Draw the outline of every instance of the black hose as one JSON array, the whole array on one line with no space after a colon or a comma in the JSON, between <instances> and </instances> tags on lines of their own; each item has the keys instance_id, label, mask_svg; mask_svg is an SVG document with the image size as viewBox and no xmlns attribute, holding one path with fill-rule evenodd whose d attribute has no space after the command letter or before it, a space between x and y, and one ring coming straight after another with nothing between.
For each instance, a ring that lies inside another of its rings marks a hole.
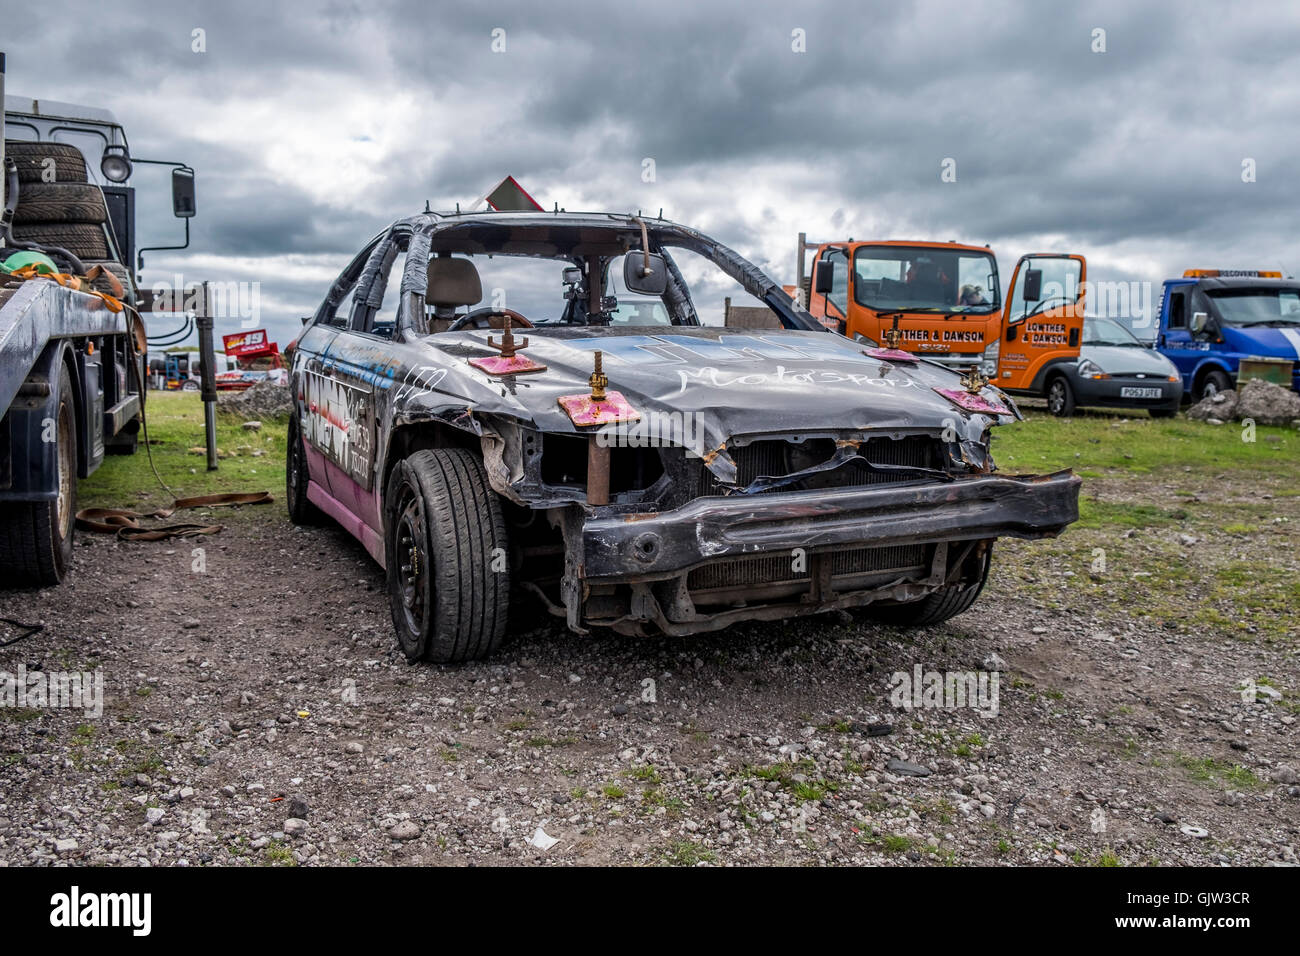
<instances>
[{"instance_id":1,"label":"black hose","mask_svg":"<svg viewBox=\"0 0 1300 956\"><path fill-rule=\"evenodd\" d=\"M14 246L11 227L19 196L19 181L17 164L11 157L5 156L6 199L3 211L0 215L0 245L9 246Z\"/></svg>"}]
</instances>

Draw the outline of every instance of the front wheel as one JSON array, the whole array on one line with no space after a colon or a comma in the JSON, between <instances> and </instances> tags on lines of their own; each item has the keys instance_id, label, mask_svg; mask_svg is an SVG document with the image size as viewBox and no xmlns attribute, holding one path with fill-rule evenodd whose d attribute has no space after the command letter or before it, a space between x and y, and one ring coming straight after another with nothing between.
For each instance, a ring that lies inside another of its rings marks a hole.
<instances>
[{"instance_id":1,"label":"front wheel","mask_svg":"<svg viewBox=\"0 0 1300 956\"><path fill-rule=\"evenodd\" d=\"M1197 398L1198 401L1213 397L1223 392L1231 390L1232 384L1227 374L1218 370L1211 370L1203 377Z\"/></svg>"},{"instance_id":2,"label":"front wheel","mask_svg":"<svg viewBox=\"0 0 1300 956\"><path fill-rule=\"evenodd\" d=\"M1050 413L1058 417L1068 417L1074 414L1075 408L1075 400L1072 388L1067 380L1059 375L1050 382L1047 393L1047 406Z\"/></svg>"},{"instance_id":3,"label":"front wheel","mask_svg":"<svg viewBox=\"0 0 1300 956\"><path fill-rule=\"evenodd\" d=\"M916 601L894 604L869 605L866 609L868 616L881 623L899 627L927 626L941 623L967 610L975 603L985 584L991 563L992 542L985 547L982 558L978 556L968 560L981 562L966 583L946 586Z\"/></svg>"},{"instance_id":4,"label":"front wheel","mask_svg":"<svg viewBox=\"0 0 1300 956\"><path fill-rule=\"evenodd\" d=\"M506 530L499 499L490 486L485 469L477 457L463 449L420 450L394 466L385 495L385 551L390 607L400 647L411 663L421 660L445 663L488 657L500 644L506 634L510 581Z\"/></svg>"},{"instance_id":5,"label":"front wheel","mask_svg":"<svg viewBox=\"0 0 1300 956\"><path fill-rule=\"evenodd\" d=\"M0 506L0 581L24 585L46 586L58 584L64 577L71 563L77 486L76 415L71 385L65 369L59 378L55 441L56 479L56 496L53 500L34 502L10 502Z\"/></svg>"}]
</instances>

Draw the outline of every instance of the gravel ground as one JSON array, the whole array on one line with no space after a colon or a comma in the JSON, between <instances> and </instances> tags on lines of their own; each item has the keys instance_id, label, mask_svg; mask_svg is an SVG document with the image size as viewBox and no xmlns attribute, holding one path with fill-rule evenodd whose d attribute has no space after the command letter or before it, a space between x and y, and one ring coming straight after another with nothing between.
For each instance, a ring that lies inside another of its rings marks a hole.
<instances>
[{"instance_id":1,"label":"gravel ground","mask_svg":"<svg viewBox=\"0 0 1300 956\"><path fill-rule=\"evenodd\" d=\"M1269 507L1279 520L1256 534L1197 526L1233 499L1246 507L1263 492L1190 477L1178 490L1138 481L1089 481L1087 492L1118 508L1167 507L1171 490L1190 502L1183 526L1079 528L1052 542L1003 542L986 593L973 610L941 627L903 633L842 616L743 627L689 641L572 636L529 607L524 628L494 661L461 667L409 666L395 647L381 573L341 530L292 528L279 503L223 516L228 530L213 538L150 545L81 536L70 582L56 590L0 593L0 616L45 624L45 631L0 651L0 671L103 669L104 711L97 719L70 710L0 708L0 864L500 864L1213 864L1294 863L1300 807L1296 749L1297 633L1286 603L1242 610L1204 583L1250 554L1294 574L1300 499L1281 488ZM891 706L892 674L997 669L998 712ZM1252 703L1238 689L1244 677L1260 681ZM1107 548L1109 570L1097 571L1094 548Z\"/></svg>"}]
</instances>

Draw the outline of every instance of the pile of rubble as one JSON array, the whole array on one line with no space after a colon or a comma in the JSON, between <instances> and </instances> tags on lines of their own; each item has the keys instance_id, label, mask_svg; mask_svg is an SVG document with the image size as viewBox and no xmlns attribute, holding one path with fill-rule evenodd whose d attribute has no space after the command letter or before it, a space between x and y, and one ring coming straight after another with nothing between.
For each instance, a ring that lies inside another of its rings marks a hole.
<instances>
[{"instance_id":1,"label":"pile of rubble","mask_svg":"<svg viewBox=\"0 0 1300 956\"><path fill-rule=\"evenodd\" d=\"M270 380L264 380L243 391L235 392L223 392L218 394L218 407L220 411L248 419L264 420L287 417L293 407L289 389L286 385L279 385Z\"/></svg>"},{"instance_id":2,"label":"pile of rubble","mask_svg":"<svg viewBox=\"0 0 1300 956\"><path fill-rule=\"evenodd\" d=\"M1238 391L1228 390L1206 398L1192 406L1187 413L1188 419L1204 421L1211 424L1221 424L1231 421L1251 420L1260 425L1278 425L1300 427L1300 393L1278 385L1256 380L1249 380Z\"/></svg>"}]
</instances>

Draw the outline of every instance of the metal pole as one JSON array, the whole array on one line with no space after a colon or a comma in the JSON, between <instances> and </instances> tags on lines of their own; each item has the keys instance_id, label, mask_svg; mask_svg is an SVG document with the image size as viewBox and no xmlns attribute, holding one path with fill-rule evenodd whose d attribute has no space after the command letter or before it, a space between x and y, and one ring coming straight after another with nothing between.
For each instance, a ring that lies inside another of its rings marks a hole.
<instances>
[{"instance_id":1,"label":"metal pole","mask_svg":"<svg viewBox=\"0 0 1300 956\"><path fill-rule=\"evenodd\" d=\"M797 303L801 304L803 308L808 309L809 302L799 302L803 294L803 286L805 263L806 233L800 232L798 235L798 251L796 271L796 292L795 299Z\"/></svg>"},{"instance_id":2,"label":"metal pole","mask_svg":"<svg viewBox=\"0 0 1300 956\"><path fill-rule=\"evenodd\" d=\"M3 208L6 197L3 182L8 179L4 174L5 165L4 130L4 118L5 112L4 108L5 90L5 54L0 51L0 208Z\"/></svg>"},{"instance_id":3,"label":"metal pole","mask_svg":"<svg viewBox=\"0 0 1300 956\"><path fill-rule=\"evenodd\" d=\"M205 421L207 470L212 471L218 468L215 412L217 396L215 385L214 319L210 313L209 291L206 281L195 288L199 291L195 320L199 335L201 390L201 397L205 407Z\"/></svg>"}]
</instances>

